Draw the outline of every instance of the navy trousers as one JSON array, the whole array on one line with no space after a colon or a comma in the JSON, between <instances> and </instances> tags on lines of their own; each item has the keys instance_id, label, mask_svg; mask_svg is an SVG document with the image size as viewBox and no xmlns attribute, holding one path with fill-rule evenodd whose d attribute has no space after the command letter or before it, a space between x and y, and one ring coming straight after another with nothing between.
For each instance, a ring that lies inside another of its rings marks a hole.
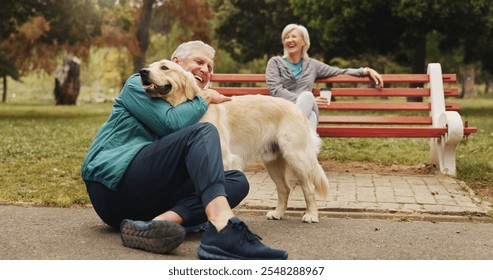
<instances>
[{"instance_id":1,"label":"navy trousers","mask_svg":"<svg viewBox=\"0 0 493 280\"><path fill-rule=\"evenodd\" d=\"M207 221L205 206L213 199L218 196L226 196L231 207L235 207L247 196L249 189L249 184L244 174L239 171L224 171L222 160L219 137L216 127L209 123L198 123L164 137L142 149L133 159L115 191L109 189L97 182L86 182L87 189L90 199L97 214L107 224L118 229L123 219L142 220L149 220L169 210L176 212L184 219L184 226L196 225Z\"/></svg>"}]
</instances>

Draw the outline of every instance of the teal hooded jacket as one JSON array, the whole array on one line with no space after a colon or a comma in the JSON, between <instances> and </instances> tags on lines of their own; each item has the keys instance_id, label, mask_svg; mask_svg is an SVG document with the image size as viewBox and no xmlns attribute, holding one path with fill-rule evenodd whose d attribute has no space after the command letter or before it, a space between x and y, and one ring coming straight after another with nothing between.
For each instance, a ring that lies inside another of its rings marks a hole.
<instances>
[{"instance_id":1,"label":"teal hooded jacket","mask_svg":"<svg viewBox=\"0 0 493 280\"><path fill-rule=\"evenodd\" d=\"M198 96L193 99L174 107L167 102L161 99L152 98L146 95L139 74L134 74L128 79L115 102L108 120L101 126L92 143L82 165L81 171L83 180L101 183L110 189L115 190L130 163L136 154L145 146L169 134L198 122L205 113L208 105L202 97Z\"/></svg>"}]
</instances>

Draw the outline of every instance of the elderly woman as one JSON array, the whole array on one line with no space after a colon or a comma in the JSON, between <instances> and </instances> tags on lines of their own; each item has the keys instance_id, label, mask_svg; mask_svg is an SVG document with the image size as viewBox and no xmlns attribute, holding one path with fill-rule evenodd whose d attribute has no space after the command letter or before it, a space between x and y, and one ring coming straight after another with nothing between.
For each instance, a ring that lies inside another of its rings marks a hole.
<instances>
[{"instance_id":1,"label":"elderly woman","mask_svg":"<svg viewBox=\"0 0 493 280\"><path fill-rule=\"evenodd\" d=\"M317 126L319 117L318 105L327 104L327 98L322 96L315 98L312 92L314 82L316 79L336 76L342 74L347 74L360 77L365 76L370 76L375 82L376 86L383 87L383 81L380 75L374 70L367 67L343 69L325 64L308 56L308 50L310 46L310 40L308 32L304 26L295 24L289 24L284 29L281 37L284 49L284 56L280 56L272 57L268 62L266 70L266 82L272 96L284 98L297 104L299 108L303 111L309 120L312 127L315 131Z\"/></svg>"}]
</instances>

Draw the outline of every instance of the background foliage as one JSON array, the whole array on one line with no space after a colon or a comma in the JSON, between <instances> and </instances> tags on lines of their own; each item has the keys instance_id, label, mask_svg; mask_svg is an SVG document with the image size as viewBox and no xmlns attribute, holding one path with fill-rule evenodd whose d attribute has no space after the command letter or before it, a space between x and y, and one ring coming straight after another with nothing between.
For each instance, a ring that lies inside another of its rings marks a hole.
<instances>
[{"instance_id":1,"label":"background foliage","mask_svg":"<svg viewBox=\"0 0 493 280\"><path fill-rule=\"evenodd\" d=\"M462 86L469 82L474 96L482 99L463 99L464 110L460 113L481 131L465 145L460 145L458 164L461 178L473 181L475 185L491 187L493 163L491 157L493 126L491 122L493 74L493 0L186 0L3 0L0 9L0 72L4 104L0 104L0 122L2 129L0 140L0 186L11 186L16 198L60 205L83 204L87 202L78 168L96 130L106 118L111 106L110 101L117 96L124 81L145 63L168 57L180 43L187 40L202 40L217 48L215 73L264 73L268 57L282 54L281 31L288 23L300 23L308 28L312 42L310 56L340 67L370 66L382 73L424 73L428 62L440 62L444 72L457 73ZM382 141L337 139L325 144L321 157L325 159L371 161L383 163L418 164L426 161L426 147L417 152L402 152L413 157L395 158L395 150L405 151L407 145L395 140ZM54 71L67 53L75 55L82 59L80 106L53 106ZM427 146L409 138L413 147ZM32 190L37 185L47 191ZM334 150L333 145L346 148ZM82 138L75 136L84 131ZM379 158L373 155L378 150Z\"/></svg>"},{"instance_id":2,"label":"background foliage","mask_svg":"<svg viewBox=\"0 0 493 280\"><path fill-rule=\"evenodd\" d=\"M0 30L0 74L16 78L40 70L52 75L63 54L70 53L83 58L86 62L95 51L103 48L119 53L120 61L108 67L120 71L125 68L124 76L128 76L143 64L159 57L168 56L179 43L186 40L200 39L213 45L225 59L219 58L217 71L228 70L251 69L252 65L260 65L256 72L263 72L263 63L271 56L281 54L282 48L280 34L285 25L295 22L305 25L309 30L312 43L310 54L329 63L342 61L370 65L385 73L393 70L395 65L414 73L425 72L425 64L436 58L429 52L430 43L440 52L442 65L445 72L461 72L460 65L474 65L478 71L478 79L489 80L493 70L493 0L327 0L321 1L299 0L88 0L6 0L2 2ZM122 67L122 62L135 65ZM107 65L113 61L102 61Z\"/></svg>"}]
</instances>

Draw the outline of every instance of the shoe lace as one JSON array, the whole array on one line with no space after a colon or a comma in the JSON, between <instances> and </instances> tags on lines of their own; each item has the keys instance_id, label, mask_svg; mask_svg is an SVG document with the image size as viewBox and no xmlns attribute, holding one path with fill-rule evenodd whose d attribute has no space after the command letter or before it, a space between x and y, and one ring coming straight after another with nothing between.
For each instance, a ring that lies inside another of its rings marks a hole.
<instances>
[{"instance_id":1,"label":"shoe lace","mask_svg":"<svg viewBox=\"0 0 493 280\"><path fill-rule=\"evenodd\" d=\"M241 232L242 236L245 236L247 241L251 243L258 242L256 241L262 240L262 238L256 234L249 230L248 226L244 223L243 222L239 222L232 225L233 228L236 228ZM244 239L241 239L240 244L242 244Z\"/></svg>"}]
</instances>

